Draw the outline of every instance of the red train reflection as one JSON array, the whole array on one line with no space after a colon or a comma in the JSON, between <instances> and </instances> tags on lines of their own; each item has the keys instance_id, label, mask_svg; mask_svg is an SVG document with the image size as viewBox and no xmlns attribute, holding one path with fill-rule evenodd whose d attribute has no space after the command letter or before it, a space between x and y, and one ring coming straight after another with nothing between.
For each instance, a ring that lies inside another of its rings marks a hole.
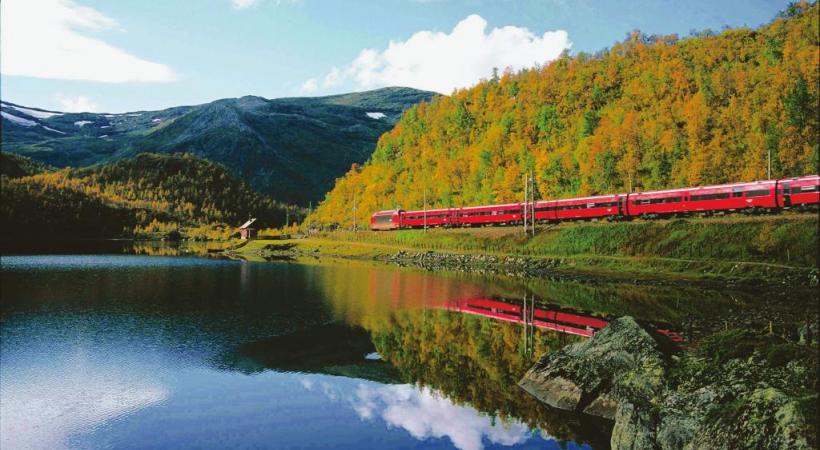
<instances>
[{"instance_id":1,"label":"red train reflection","mask_svg":"<svg viewBox=\"0 0 820 450\"><path fill-rule=\"evenodd\" d=\"M608 325L609 321L594 316L565 311L551 305L531 305L522 300L514 301L490 298L466 298L447 302L442 308L452 311L476 315L529 326L533 326L540 329L557 331L563 333L587 337L591 337L600 330ZM655 327L657 332L668 337L672 341L678 343L685 342L684 335L665 326Z\"/></svg>"}]
</instances>

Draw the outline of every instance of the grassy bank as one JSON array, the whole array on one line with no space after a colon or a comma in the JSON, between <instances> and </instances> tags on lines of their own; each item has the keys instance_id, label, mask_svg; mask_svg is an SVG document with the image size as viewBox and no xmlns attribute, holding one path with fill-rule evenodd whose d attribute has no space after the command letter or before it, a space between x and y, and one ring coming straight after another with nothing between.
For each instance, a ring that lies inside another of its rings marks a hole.
<instances>
[{"instance_id":1,"label":"grassy bank","mask_svg":"<svg viewBox=\"0 0 820 450\"><path fill-rule=\"evenodd\" d=\"M328 233L307 239L287 241L254 241L241 251L246 254L256 254L266 251L284 251L358 258L383 259L395 256L397 252L433 251L442 253L481 254L559 260L556 272L588 273L655 278L669 276L702 279L758 280L767 281L796 277L807 279L817 271L818 219L815 214L786 214L778 216L754 217L736 217L624 223L573 223L539 227L535 236L525 236L520 228L437 229L429 230L405 230L390 232L342 232Z\"/></svg>"}]
</instances>

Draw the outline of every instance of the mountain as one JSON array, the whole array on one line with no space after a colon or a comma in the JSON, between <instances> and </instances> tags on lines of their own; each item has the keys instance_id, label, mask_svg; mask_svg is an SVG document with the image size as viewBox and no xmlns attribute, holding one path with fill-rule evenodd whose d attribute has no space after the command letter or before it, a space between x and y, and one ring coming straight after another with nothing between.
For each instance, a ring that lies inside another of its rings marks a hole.
<instances>
[{"instance_id":1,"label":"mountain","mask_svg":"<svg viewBox=\"0 0 820 450\"><path fill-rule=\"evenodd\" d=\"M534 172L539 197L547 199L759 179L766 178L769 155L773 178L817 173L819 142L818 135L819 65L818 5L795 4L770 23L757 29L729 29L719 34L704 32L682 39L675 36L647 36L635 31L623 41L593 55L564 56L545 66L512 73L408 109L394 129L382 137L369 161L340 178L313 217L311 222L350 225L350 209L355 197L359 212L401 207L406 209L423 208L425 193L428 207L462 206L521 200L524 173ZM370 214L360 214L362 226Z\"/></svg>"},{"instance_id":2,"label":"mountain","mask_svg":"<svg viewBox=\"0 0 820 450\"><path fill-rule=\"evenodd\" d=\"M287 207L257 193L223 166L188 155L165 155L145 153L132 158L87 168L51 170L37 166L19 156L0 153L3 170L0 190L3 200L0 204L0 230L3 236L26 237L41 239L162 236L175 232L191 238L222 238L235 232L237 227L252 214L264 228L284 225ZM291 215L301 214L297 209L291 208Z\"/></svg>"},{"instance_id":3,"label":"mountain","mask_svg":"<svg viewBox=\"0 0 820 450\"><path fill-rule=\"evenodd\" d=\"M41 163L34 161L29 158L11 153L0 152L0 175L10 178L17 178L34 175L49 170L54 169Z\"/></svg>"},{"instance_id":4,"label":"mountain","mask_svg":"<svg viewBox=\"0 0 820 450\"><path fill-rule=\"evenodd\" d=\"M384 88L372 91L323 97L267 99L253 96L219 100L198 106L183 106L157 111L141 111L119 114L71 113L50 111L2 102L2 151L17 153L56 167L79 167L111 162L145 152L166 153L187 153L222 164L258 191L284 202L304 205L320 200L332 186L335 179L343 174L354 164L361 164L370 156L380 135L392 128L405 110L412 105L432 98L434 93L407 88Z\"/></svg>"}]
</instances>

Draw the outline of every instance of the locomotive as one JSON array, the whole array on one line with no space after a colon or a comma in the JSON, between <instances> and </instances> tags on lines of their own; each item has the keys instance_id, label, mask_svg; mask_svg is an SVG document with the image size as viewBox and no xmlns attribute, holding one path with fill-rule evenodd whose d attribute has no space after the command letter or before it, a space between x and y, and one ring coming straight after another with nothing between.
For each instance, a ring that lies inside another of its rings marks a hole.
<instances>
[{"instance_id":1,"label":"locomotive","mask_svg":"<svg viewBox=\"0 0 820 450\"><path fill-rule=\"evenodd\" d=\"M371 217L370 230L387 230L429 227L441 227L498 226L522 224L525 214L529 222L532 213L537 223L553 223L575 220L629 220L635 218L651 219L699 214L706 215L718 213L741 212L751 213L770 212L792 209L816 209L820 203L820 175L811 175L801 177L654 191L616 194L555 200L543 200L532 203L510 203L506 204L408 211L398 209L375 212Z\"/></svg>"}]
</instances>

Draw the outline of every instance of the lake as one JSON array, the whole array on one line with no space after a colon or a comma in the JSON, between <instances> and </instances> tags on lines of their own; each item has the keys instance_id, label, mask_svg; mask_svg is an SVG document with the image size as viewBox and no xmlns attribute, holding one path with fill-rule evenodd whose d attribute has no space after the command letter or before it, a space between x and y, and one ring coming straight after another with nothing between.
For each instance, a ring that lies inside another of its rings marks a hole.
<instances>
[{"instance_id":1,"label":"lake","mask_svg":"<svg viewBox=\"0 0 820 450\"><path fill-rule=\"evenodd\" d=\"M3 256L0 283L2 306L0 334L0 443L3 448L215 448L238 447L312 448L607 448L611 423L548 408L521 391L515 383L542 353L583 338L569 326L562 332L514 321L503 311L526 307L525 298L536 298L540 308L572 311L580 318L603 318L629 314L685 334L698 332L691 319L756 304L752 294L624 283L586 283L433 273L361 262L245 262L185 256L155 256L112 254Z\"/></svg>"}]
</instances>

